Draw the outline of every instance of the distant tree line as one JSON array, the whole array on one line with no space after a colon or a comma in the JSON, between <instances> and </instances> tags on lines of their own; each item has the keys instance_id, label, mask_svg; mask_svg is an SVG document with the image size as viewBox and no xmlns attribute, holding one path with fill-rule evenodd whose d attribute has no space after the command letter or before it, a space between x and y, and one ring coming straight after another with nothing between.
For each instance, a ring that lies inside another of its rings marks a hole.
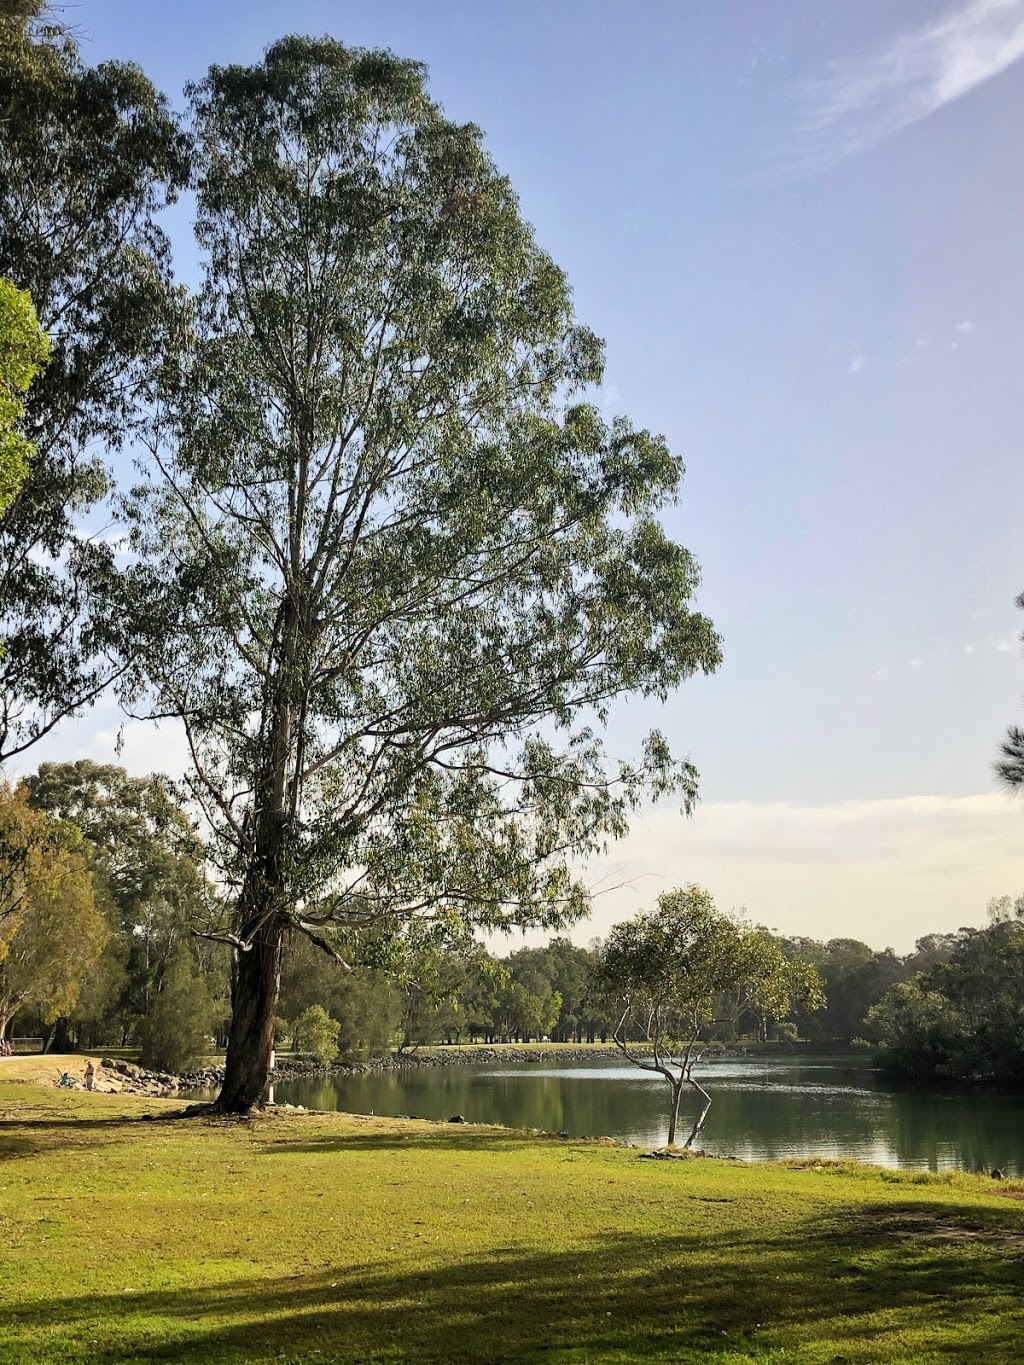
<instances>
[{"instance_id":1,"label":"distant tree line","mask_svg":"<svg viewBox=\"0 0 1024 1365\"><path fill-rule=\"evenodd\" d=\"M131 777L123 768L83 761L45 765L13 789L0 789L0 1032L39 1034L52 1049L140 1046L146 1063L178 1070L226 1041L230 1004L230 959L226 947L194 933L223 892L172 785L159 776ZM870 1042L885 1065L906 1076L1024 1080L1024 898L992 902L988 927L924 936L905 957L846 937L822 941L754 928L746 931L792 963L816 969L821 998L796 991L784 1010L770 1008L770 996L736 987L715 991L709 1007L716 1039L827 1047ZM578 946L564 937L499 956L472 938L463 941L408 935L401 941L365 939L355 960L342 968L303 935L295 935L284 951L277 1045L331 1059L432 1045L550 1041L583 1044L611 1041L622 1022L621 999L610 986L602 943ZM643 1029L630 1024L626 1039L643 1043Z\"/></svg>"}]
</instances>

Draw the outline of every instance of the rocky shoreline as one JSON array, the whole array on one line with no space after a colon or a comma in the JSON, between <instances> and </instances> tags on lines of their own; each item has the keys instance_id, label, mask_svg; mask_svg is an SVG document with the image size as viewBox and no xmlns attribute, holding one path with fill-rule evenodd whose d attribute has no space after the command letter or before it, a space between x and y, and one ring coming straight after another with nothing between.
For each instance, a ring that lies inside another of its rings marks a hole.
<instances>
[{"instance_id":1,"label":"rocky shoreline","mask_svg":"<svg viewBox=\"0 0 1024 1365\"><path fill-rule=\"evenodd\" d=\"M487 1046L424 1052L398 1052L373 1056L362 1061L340 1061L322 1065L311 1059L279 1058L271 1075L271 1082L283 1082L294 1079L318 1078L411 1068L508 1063L535 1064L556 1057L560 1060L588 1060L598 1056L614 1056L608 1049L582 1045L557 1049ZM100 1062L96 1078L96 1089L103 1092L171 1096L184 1092L205 1091L218 1087L224 1079L224 1066L204 1068L176 1075L145 1068L124 1060L104 1057Z\"/></svg>"},{"instance_id":2,"label":"rocky shoreline","mask_svg":"<svg viewBox=\"0 0 1024 1365\"><path fill-rule=\"evenodd\" d=\"M272 1082L386 1071L410 1068L508 1064L530 1065L551 1061L579 1061L618 1057L616 1050L603 1046L584 1044L534 1048L518 1046L474 1045L463 1048L448 1047L426 1052L396 1052L372 1056L362 1061L346 1060L321 1065L312 1059L279 1058L270 1077ZM224 1077L224 1066L210 1067L175 1075L154 1071L120 1059L103 1058L97 1071L96 1089L110 1093L131 1093L158 1096L175 1096L183 1092L203 1092L219 1087ZM737 1046L708 1049L709 1053L718 1057L750 1055L750 1050ZM757 1049L758 1055L776 1055L763 1047ZM780 1053L791 1050L782 1046Z\"/></svg>"}]
</instances>

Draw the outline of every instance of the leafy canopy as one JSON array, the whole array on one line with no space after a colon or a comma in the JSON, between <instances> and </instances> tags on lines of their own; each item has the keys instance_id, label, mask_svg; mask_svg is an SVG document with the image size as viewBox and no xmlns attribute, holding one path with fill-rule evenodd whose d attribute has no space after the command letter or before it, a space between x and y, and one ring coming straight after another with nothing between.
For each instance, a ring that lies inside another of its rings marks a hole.
<instances>
[{"instance_id":1,"label":"leafy canopy","mask_svg":"<svg viewBox=\"0 0 1024 1365\"><path fill-rule=\"evenodd\" d=\"M33 0L2 0L0 21L0 276L28 293L50 342L50 360L26 394L18 428L28 443L28 477L0 520L0 761L21 752L66 717L88 705L119 670L113 653L127 623L105 605L113 563L111 546L82 534L83 520L110 488L104 453L120 446L134 431L158 356L166 352L170 267L168 244L154 218L188 179L188 146L164 100L135 65L115 61L87 68L73 43Z\"/></svg>"},{"instance_id":2,"label":"leafy canopy","mask_svg":"<svg viewBox=\"0 0 1024 1365\"><path fill-rule=\"evenodd\" d=\"M150 626L139 679L157 711L182 717L192 751L191 791L207 812L224 874L240 888L239 912L225 932L244 952L268 922L286 921L336 947L343 929L423 918L461 934L467 925L566 924L586 911L587 893L568 860L625 832L627 815L648 787L694 799L696 774L653 733L639 762L609 762L597 733L615 698L628 693L663 698L687 676L717 667L720 646L710 623L691 606L699 571L689 552L668 539L657 515L677 497L683 467L661 439L620 418L608 425L584 394L603 374L601 343L574 319L566 278L539 246L474 126L452 123L428 97L418 63L296 36L274 44L255 67L216 67L192 92L197 148L198 238L206 257L206 286L186 319L190 345L165 371L145 481L125 507L140 562L129 579L134 615Z\"/></svg>"},{"instance_id":3,"label":"leafy canopy","mask_svg":"<svg viewBox=\"0 0 1024 1365\"><path fill-rule=\"evenodd\" d=\"M657 1060L662 1050L689 1052L696 1043L712 1035L720 1016L723 996L729 995L733 1010L750 1010L783 1020L797 1001L813 1007L822 1001L817 971L808 963L788 960L778 943L763 933L750 929L716 909L710 893L695 884L659 896L656 909L614 926L604 946L598 975L606 992L619 1002L617 1036L625 1042L630 1030L653 1046Z\"/></svg>"}]
</instances>

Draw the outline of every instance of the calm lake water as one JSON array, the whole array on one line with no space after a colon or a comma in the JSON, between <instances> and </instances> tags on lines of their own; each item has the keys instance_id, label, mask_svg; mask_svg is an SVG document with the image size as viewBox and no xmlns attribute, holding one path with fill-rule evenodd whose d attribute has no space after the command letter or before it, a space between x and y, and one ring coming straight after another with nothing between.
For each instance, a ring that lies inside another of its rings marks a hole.
<instances>
[{"instance_id":1,"label":"calm lake water","mask_svg":"<svg viewBox=\"0 0 1024 1365\"><path fill-rule=\"evenodd\" d=\"M801 1157L853 1158L889 1166L974 1170L1008 1166L1011 1174L1024 1174L1024 1096L992 1092L970 1094L899 1087L878 1075L866 1061L797 1056L788 1058L719 1060L703 1065L699 1076L714 1100L701 1142L708 1151L750 1159ZM274 1087L274 1100L318 1109L442 1119L461 1113L470 1121L567 1132L572 1136L607 1136L653 1146L666 1141L668 1088L664 1081L614 1059L587 1061L417 1068L281 1083ZM698 1099L684 1096L679 1125L684 1136Z\"/></svg>"}]
</instances>

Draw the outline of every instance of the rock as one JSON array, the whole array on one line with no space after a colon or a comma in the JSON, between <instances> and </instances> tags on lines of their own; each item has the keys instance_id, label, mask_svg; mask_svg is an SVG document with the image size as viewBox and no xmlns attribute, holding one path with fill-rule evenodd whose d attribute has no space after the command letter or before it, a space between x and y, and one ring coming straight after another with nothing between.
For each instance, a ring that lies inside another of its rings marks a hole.
<instances>
[{"instance_id":1,"label":"rock","mask_svg":"<svg viewBox=\"0 0 1024 1365\"><path fill-rule=\"evenodd\" d=\"M448 1122L452 1124L466 1124L468 1121L463 1115L455 1115L449 1118Z\"/></svg>"},{"instance_id":2,"label":"rock","mask_svg":"<svg viewBox=\"0 0 1024 1365\"><path fill-rule=\"evenodd\" d=\"M557 1137L561 1139L568 1139L570 1135L569 1135L567 1131L562 1130L558 1132Z\"/></svg>"}]
</instances>

